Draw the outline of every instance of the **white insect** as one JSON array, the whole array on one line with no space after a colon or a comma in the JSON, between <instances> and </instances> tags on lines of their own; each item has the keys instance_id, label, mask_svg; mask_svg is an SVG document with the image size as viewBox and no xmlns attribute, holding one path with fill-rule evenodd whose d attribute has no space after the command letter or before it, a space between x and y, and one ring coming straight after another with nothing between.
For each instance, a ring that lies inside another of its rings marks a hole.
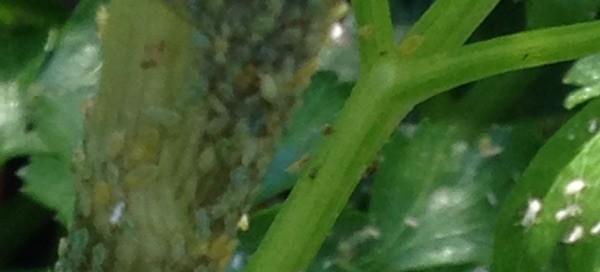
<instances>
[{"instance_id":1,"label":"white insect","mask_svg":"<svg viewBox=\"0 0 600 272\"><path fill-rule=\"evenodd\" d=\"M493 206L497 206L499 202L497 197L496 196L493 192L490 192L486 194L486 198L489 204Z\"/></svg>"},{"instance_id":2,"label":"white insect","mask_svg":"<svg viewBox=\"0 0 600 272\"><path fill-rule=\"evenodd\" d=\"M581 214L582 210L581 209L578 205L574 204L566 207L556 212L555 217L555 219L559 222L560 222L568 218L576 216L580 214Z\"/></svg>"},{"instance_id":3,"label":"white insect","mask_svg":"<svg viewBox=\"0 0 600 272\"><path fill-rule=\"evenodd\" d=\"M565 196L577 196L586 186L586 182L582 179L576 179L570 182L565 186L564 193Z\"/></svg>"},{"instance_id":4,"label":"white insect","mask_svg":"<svg viewBox=\"0 0 600 272\"><path fill-rule=\"evenodd\" d=\"M335 42L340 42L341 39L345 31L341 23L338 22L333 25L330 32L330 38Z\"/></svg>"},{"instance_id":5,"label":"white insect","mask_svg":"<svg viewBox=\"0 0 600 272\"><path fill-rule=\"evenodd\" d=\"M404 220L403 219L405 225L409 227L414 229L418 227L419 225L419 223L417 219L413 217L405 217Z\"/></svg>"},{"instance_id":6,"label":"white insect","mask_svg":"<svg viewBox=\"0 0 600 272\"><path fill-rule=\"evenodd\" d=\"M596 132L598 127L598 123L596 118L589 120L588 128L588 132L590 133L594 133Z\"/></svg>"},{"instance_id":7,"label":"white insect","mask_svg":"<svg viewBox=\"0 0 600 272\"><path fill-rule=\"evenodd\" d=\"M596 236L600 234L600 221L596 223L590 230L590 234Z\"/></svg>"},{"instance_id":8,"label":"white insect","mask_svg":"<svg viewBox=\"0 0 600 272\"><path fill-rule=\"evenodd\" d=\"M244 258L245 260L243 253L238 253L233 256L233 257L230 265L233 269L238 270L242 269L244 265Z\"/></svg>"},{"instance_id":9,"label":"white insect","mask_svg":"<svg viewBox=\"0 0 600 272\"><path fill-rule=\"evenodd\" d=\"M584 236L584 231L585 233L584 227L581 225L577 225L564 237L563 242L563 243L570 244L572 244L578 241Z\"/></svg>"},{"instance_id":10,"label":"white insect","mask_svg":"<svg viewBox=\"0 0 600 272\"><path fill-rule=\"evenodd\" d=\"M124 210L126 206L125 202L121 201L119 201L113 210L113 211L110 217L110 223L113 225L117 225L121 221Z\"/></svg>"},{"instance_id":11,"label":"white insect","mask_svg":"<svg viewBox=\"0 0 600 272\"><path fill-rule=\"evenodd\" d=\"M528 200L528 206L526 211L521 221L521 225L524 227L528 227L532 226L535 222L539 213L540 212L542 208L542 204L540 200L536 198L533 198Z\"/></svg>"},{"instance_id":12,"label":"white insect","mask_svg":"<svg viewBox=\"0 0 600 272\"><path fill-rule=\"evenodd\" d=\"M247 213L244 213L240 218L237 224L238 229L239 229L242 231L247 231L249 228L249 217Z\"/></svg>"}]
</instances>

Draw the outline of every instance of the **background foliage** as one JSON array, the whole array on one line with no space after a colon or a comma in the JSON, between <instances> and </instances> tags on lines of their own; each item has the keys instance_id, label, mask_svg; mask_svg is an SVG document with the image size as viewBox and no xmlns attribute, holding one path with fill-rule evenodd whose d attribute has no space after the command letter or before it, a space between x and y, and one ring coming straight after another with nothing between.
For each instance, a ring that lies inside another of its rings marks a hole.
<instances>
[{"instance_id":1,"label":"background foliage","mask_svg":"<svg viewBox=\"0 0 600 272\"><path fill-rule=\"evenodd\" d=\"M310 271L484 271L492 266L500 272L514 267L520 271L536 268L560 271L592 271L600 258L597 236L586 233L583 241L574 245L560 243L575 225L582 224L589 229L600 220L595 202L598 198L598 123L600 116L600 102L594 99L600 92L600 56L594 55L577 61L500 75L467 85L437 96L418 106L398 128L358 187L312 266ZM44 269L54 262L58 239L72 219L74 193L71 172L72 162L78 158L73 152L82 139L82 111L89 96L95 92L102 59L98 33L105 3L99 0L9 1L0 2L0 41L0 75L0 163L3 167L0 183L0 270ZM294 165L312 154L323 138L323 131L335 119L359 74L353 20L349 16L342 24L347 27L342 41L332 44L323 54L323 65L306 91L304 103L296 112L279 144L272 164L257 195L248 231L240 233L241 245L228 270L240 271L257 246L290 188L294 185L299 173ZM599 0L533 0L517 1L503 0L471 38L471 42L523 30L562 25L595 19L600 6ZM393 0L391 13L395 23L395 33L399 40L429 5L429 1ZM589 181L583 194L575 200L584 212L559 224L553 219L557 210L571 203L563 194L564 187L577 177ZM526 233L519 223L529 201L539 197L544 207L534 228Z\"/></svg>"}]
</instances>

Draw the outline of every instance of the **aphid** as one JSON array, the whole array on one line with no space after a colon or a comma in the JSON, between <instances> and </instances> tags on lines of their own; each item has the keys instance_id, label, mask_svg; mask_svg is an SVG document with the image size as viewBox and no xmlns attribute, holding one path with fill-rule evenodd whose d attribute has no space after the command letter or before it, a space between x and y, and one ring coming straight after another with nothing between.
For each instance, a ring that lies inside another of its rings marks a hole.
<instances>
[{"instance_id":1,"label":"aphid","mask_svg":"<svg viewBox=\"0 0 600 272\"><path fill-rule=\"evenodd\" d=\"M94 183L93 190L94 204L101 206L107 206L112 200L112 194L109 186L106 182L102 181L98 181Z\"/></svg>"},{"instance_id":2,"label":"aphid","mask_svg":"<svg viewBox=\"0 0 600 272\"><path fill-rule=\"evenodd\" d=\"M145 57L140 64L140 67L145 70L156 67L164 58L165 49L166 45L164 40L160 40L159 43L146 45L144 48L144 55Z\"/></svg>"},{"instance_id":3,"label":"aphid","mask_svg":"<svg viewBox=\"0 0 600 272\"><path fill-rule=\"evenodd\" d=\"M108 137L108 141L106 149L107 151L107 155L111 158L113 159L117 157L117 156L121 151L122 150L125 143L125 131L123 130L119 130L121 131L116 131L111 133Z\"/></svg>"},{"instance_id":4,"label":"aphid","mask_svg":"<svg viewBox=\"0 0 600 272\"><path fill-rule=\"evenodd\" d=\"M328 136L326 135L330 135L333 131L333 126L331 124L327 123L323 126L322 131L323 131L323 135Z\"/></svg>"},{"instance_id":5,"label":"aphid","mask_svg":"<svg viewBox=\"0 0 600 272\"><path fill-rule=\"evenodd\" d=\"M109 220L112 225L116 225L120 223L125 209L126 205L124 201L119 201L113 210Z\"/></svg>"},{"instance_id":6,"label":"aphid","mask_svg":"<svg viewBox=\"0 0 600 272\"><path fill-rule=\"evenodd\" d=\"M317 70L319 67L319 60L316 58L312 58L299 68L290 81L287 85L287 90L293 91L297 89L302 86L307 86L312 76Z\"/></svg>"},{"instance_id":7,"label":"aphid","mask_svg":"<svg viewBox=\"0 0 600 272\"><path fill-rule=\"evenodd\" d=\"M363 178L369 177L373 175L379 171L380 167L380 165L383 160L381 157L379 157L373 161L370 166L366 169L364 175L363 173Z\"/></svg>"},{"instance_id":8,"label":"aphid","mask_svg":"<svg viewBox=\"0 0 600 272\"><path fill-rule=\"evenodd\" d=\"M259 78L260 80L257 70L256 66L252 64L248 64L244 66L241 72L236 75L235 81L235 85L237 88L237 90L243 94L250 94L254 90L258 89Z\"/></svg>"},{"instance_id":9,"label":"aphid","mask_svg":"<svg viewBox=\"0 0 600 272\"><path fill-rule=\"evenodd\" d=\"M502 153L503 149L501 146L495 145L492 139L489 135L486 135L480 139L479 144L479 148L481 155L485 158L487 158L495 156L501 153Z\"/></svg>"},{"instance_id":10,"label":"aphid","mask_svg":"<svg viewBox=\"0 0 600 272\"><path fill-rule=\"evenodd\" d=\"M109 16L109 14L108 9L106 5L100 5L96 11L95 17L96 25L96 34L100 39L104 36L106 29Z\"/></svg>"},{"instance_id":11,"label":"aphid","mask_svg":"<svg viewBox=\"0 0 600 272\"><path fill-rule=\"evenodd\" d=\"M399 50L399 53L403 56L410 56L419 48L425 38L421 35L412 35L410 36L405 38L398 50Z\"/></svg>"},{"instance_id":12,"label":"aphid","mask_svg":"<svg viewBox=\"0 0 600 272\"><path fill-rule=\"evenodd\" d=\"M467 142L463 140L461 140L456 142L452 145L452 149L453 155L461 155L468 150L469 146Z\"/></svg>"},{"instance_id":13,"label":"aphid","mask_svg":"<svg viewBox=\"0 0 600 272\"><path fill-rule=\"evenodd\" d=\"M140 64L140 68L144 69L144 70L156 67L157 65L158 67L158 62L156 60L152 59L147 59L149 60L143 60Z\"/></svg>"},{"instance_id":14,"label":"aphid","mask_svg":"<svg viewBox=\"0 0 600 272\"><path fill-rule=\"evenodd\" d=\"M310 158L310 157L307 153L303 155L302 154L301 158L296 161L289 166L288 167L286 170L287 172L292 173L296 173L300 171L308 162Z\"/></svg>"},{"instance_id":15,"label":"aphid","mask_svg":"<svg viewBox=\"0 0 600 272\"><path fill-rule=\"evenodd\" d=\"M316 178L318 170L316 168L312 168L309 173L308 176L311 180L314 180Z\"/></svg>"},{"instance_id":16,"label":"aphid","mask_svg":"<svg viewBox=\"0 0 600 272\"><path fill-rule=\"evenodd\" d=\"M370 39L373 35L374 30L372 29L374 28L373 25L369 24L370 25L361 26L363 27L359 28L357 32L358 36L364 39Z\"/></svg>"},{"instance_id":17,"label":"aphid","mask_svg":"<svg viewBox=\"0 0 600 272\"><path fill-rule=\"evenodd\" d=\"M231 266L235 271L242 271L243 268L245 263L245 258L244 253L236 253L232 258L230 267Z\"/></svg>"},{"instance_id":18,"label":"aphid","mask_svg":"<svg viewBox=\"0 0 600 272\"><path fill-rule=\"evenodd\" d=\"M418 227L419 225L419 223L417 219L413 217L405 217L403 221L405 225L409 227L414 229Z\"/></svg>"},{"instance_id":19,"label":"aphid","mask_svg":"<svg viewBox=\"0 0 600 272\"><path fill-rule=\"evenodd\" d=\"M588 132L590 133L594 133L596 132L598 127L598 123L596 118L589 120L588 128Z\"/></svg>"},{"instance_id":20,"label":"aphid","mask_svg":"<svg viewBox=\"0 0 600 272\"><path fill-rule=\"evenodd\" d=\"M219 271L223 271L229 263L230 259L234 252L237 245L237 241L235 239L231 239L228 235L222 234L210 243L207 251L206 256L217 263L219 268L218 272Z\"/></svg>"},{"instance_id":21,"label":"aphid","mask_svg":"<svg viewBox=\"0 0 600 272\"><path fill-rule=\"evenodd\" d=\"M249 228L249 217L247 213L244 213L240 218L237 224L238 229L242 231L247 231Z\"/></svg>"},{"instance_id":22,"label":"aphid","mask_svg":"<svg viewBox=\"0 0 600 272\"><path fill-rule=\"evenodd\" d=\"M58 39L59 34L57 29L56 29L53 28L48 31L48 36L46 42L44 46L44 51L47 52L53 51L55 47Z\"/></svg>"},{"instance_id":23,"label":"aphid","mask_svg":"<svg viewBox=\"0 0 600 272\"><path fill-rule=\"evenodd\" d=\"M600 221L598 221L590 230L590 234L596 236L600 234Z\"/></svg>"},{"instance_id":24,"label":"aphid","mask_svg":"<svg viewBox=\"0 0 600 272\"><path fill-rule=\"evenodd\" d=\"M260 90L261 96L264 100L268 102L273 103L275 102L278 96L278 90L277 85L274 79L271 75L265 73L260 75Z\"/></svg>"},{"instance_id":25,"label":"aphid","mask_svg":"<svg viewBox=\"0 0 600 272\"><path fill-rule=\"evenodd\" d=\"M521 221L521 226L525 227L529 227L533 225L534 224L536 220L538 215L542 208L542 204L540 200L536 198L533 198L528 200L528 204L527 209Z\"/></svg>"},{"instance_id":26,"label":"aphid","mask_svg":"<svg viewBox=\"0 0 600 272\"><path fill-rule=\"evenodd\" d=\"M585 181L582 179L576 179L570 182L565 186L564 193L565 196L577 196L586 186Z\"/></svg>"},{"instance_id":27,"label":"aphid","mask_svg":"<svg viewBox=\"0 0 600 272\"><path fill-rule=\"evenodd\" d=\"M584 227L581 225L577 225L568 233L567 234L562 241L567 244L572 244L580 240L584 235Z\"/></svg>"},{"instance_id":28,"label":"aphid","mask_svg":"<svg viewBox=\"0 0 600 272\"><path fill-rule=\"evenodd\" d=\"M329 37L330 37L331 40L335 42L339 42L341 39L345 31L341 23L337 22L332 26Z\"/></svg>"},{"instance_id":29,"label":"aphid","mask_svg":"<svg viewBox=\"0 0 600 272\"><path fill-rule=\"evenodd\" d=\"M209 214L209 213L206 209L202 208L201 208L196 211L195 216L196 222L196 231L199 237L204 240L204 239L208 240L212 233L210 229L211 224L211 220Z\"/></svg>"},{"instance_id":30,"label":"aphid","mask_svg":"<svg viewBox=\"0 0 600 272\"><path fill-rule=\"evenodd\" d=\"M582 212L581 208L577 205L573 204L568 206L567 207L556 212L555 217L555 219L559 222L560 222L567 218L573 217L578 215Z\"/></svg>"},{"instance_id":31,"label":"aphid","mask_svg":"<svg viewBox=\"0 0 600 272\"><path fill-rule=\"evenodd\" d=\"M493 206L494 206L498 205L498 201L499 203L497 196L492 192L490 192L486 194L486 198L489 204Z\"/></svg>"}]
</instances>

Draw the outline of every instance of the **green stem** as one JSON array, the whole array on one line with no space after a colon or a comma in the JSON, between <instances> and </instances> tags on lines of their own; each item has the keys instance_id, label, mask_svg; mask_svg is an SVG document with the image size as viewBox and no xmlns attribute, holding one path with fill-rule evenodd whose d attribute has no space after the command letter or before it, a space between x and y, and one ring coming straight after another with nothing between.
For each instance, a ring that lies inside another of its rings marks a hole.
<instances>
[{"instance_id":1,"label":"green stem","mask_svg":"<svg viewBox=\"0 0 600 272\"><path fill-rule=\"evenodd\" d=\"M393 32L390 14L389 4L389 0L360 0L358 1L353 1L353 5L357 24L360 54L361 63L361 67L363 74L371 68L376 60L387 53L392 51L394 45Z\"/></svg>"},{"instance_id":2,"label":"green stem","mask_svg":"<svg viewBox=\"0 0 600 272\"><path fill-rule=\"evenodd\" d=\"M432 5L411 29L400 46L400 52L402 56L408 57L421 56L454 49L460 47L466 41L485 18L493 9L498 4L499 0L437 0Z\"/></svg>"},{"instance_id":3,"label":"green stem","mask_svg":"<svg viewBox=\"0 0 600 272\"><path fill-rule=\"evenodd\" d=\"M416 104L439 93L469 82L505 72L578 58L600 51L600 22L594 22L523 33L494 39L466 46L453 52L436 54L429 57L410 60L380 60L357 84L334 127L334 133L326 140L304 172L245 271L271 271L275 272L298 271L308 267L359 180L364 170L399 122Z\"/></svg>"}]
</instances>

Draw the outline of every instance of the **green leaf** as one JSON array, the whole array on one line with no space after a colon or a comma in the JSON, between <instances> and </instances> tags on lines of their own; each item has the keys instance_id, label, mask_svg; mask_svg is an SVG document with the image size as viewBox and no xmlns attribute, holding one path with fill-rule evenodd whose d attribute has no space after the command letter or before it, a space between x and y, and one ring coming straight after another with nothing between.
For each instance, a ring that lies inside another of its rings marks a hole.
<instances>
[{"instance_id":1,"label":"green leaf","mask_svg":"<svg viewBox=\"0 0 600 272\"><path fill-rule=\"evenodd\" d=\"M30 26L19 26L12 29L4 28L0 28L0 40L5 41L11 41L0 43L0 66L0 82L4 81L8 81L14 78L33 60L42 52L47 33L47 29L43 28L38 28Z\"/></svg>"},{"instance_id":2,"label":"green leaf","mask_svg":"<svg viewBox=\"0 0 600 272\"><path fill-rule=\"evenodd\" d=\"M563 82L567 84L575 85L581 87L568 95L564 102L565 108L570 109L574 108L574 107L600 95L600 54L597 54L578 60L564 77Z\"/></svg>"},{"instance_id":3,"label":"green leaf","mask_svg":"<svg viewBox=\"0 0 600 272\"><path fill-rule=\"evenodd\" d=\"M531 28L538 28L562 25L593 20L596 12L600 6L600 1L596 0L576 0L572 1L552 0L526 0L527 20L527 25Z\"/></svg>"},{"instance_id":4,"label":"green leaf","mask_svg":"<svg viewBox=\"0 0 600 272\"><path fill-rule=\"evenodd\" d=\"M370 213L382 235L374 250L360 262L367 271L403 271L443 266L470 265L488 265L491 258L493 226L500 204L511 185L513 179L526 164L538 145L540 138L525 126L500 128L496 126L489 131L473 138L469 127L441 122L436 123L426 122L418 126L414 136L410 133L397 133L383 150L381 170L376 176Z\"/></svg>"},{"instance_id":5,"label":"green leaf","mask_svg":"<svg viewBox=\"0 0 600 272\"><path fill-rule=\"evenodd\" d=\"M21 95L17 82L7 82L5 83L0 83L0 165L4 164L10 158L23 154L42 149L42 145L40 141L34 133L28 133L26 130L27 122Z\"/></svg>"},{"instance_id":6,"label":"green leaf","mask_svg":"<svg viewBox=\"0 0 600 272\"><path fill-rule=\"evenodd\" d=\"M323 140L324 128L335 119L336 115L341 109L352 88L352 84L339 82L335 72L320 72L313 77L311 84L305 92L303 105L294 113L288 127L278 145L270 167L264 178L261 189L256 196L256 203L265 200L293 186L300 172L301 164L293 165L304 157L309 159Z\"/></svg>"},{"instance_id":7,"label":"green leaf","mask_svg":"<svg viewBox=\"0 0 600 272\"><path fill-rule=\"evenodd\" d=\"M600 138L596 132L598 119L600 115L600 101L596 100L588 104L582 111L572 118L553 136L537 154L508 198L500 214L495 235L495 246L493 267L495 271L538 271L547 266L552 255L557 249L557 245L576 224L582 224L585 229L585 235L589 236L588 230L599 219L594 216L600 212L594 202L598 197L598 189L594 185L598 176L598 142ZM529 227L522 226L523 218L529 202L538 199L543 207L534 224ZM581 196L574 199L564 195L566 185L576 179L584 179L587 185ZM581 216L557 222L556 215L559 210L566 208L567 204L577 204L583 212ZM587 257L579 260L579 265L573 262L569 264L575 267L587 266L589 260L596 259L595 250L588 253ZM575 249L572 254L576 254L578 248L587 245L596 240L584 241L581 245L567 247ZM572 271L588 271L576 269Z\"/></svg>"},{"instance_id":8,"label":"green leaf","mask_svg":"<svg viewBox=\"0 0 600 272\"><path fill-rule=\"evenodd\" d=\"M25 180L30 181L25 183L23 192L37 201L57 212L57 220L67 226L73 221L73 212L75 197L75 193L73 187L73 180L70 163L61 158L39 155L32 157L31 162L28 166L19 171L19 175Z\"/></svg>"},{"instance_id":9,"label":"green leaf","mask_svg":"<svg viewBox=\"0 0 600 272\"><path fill-rule=\"evenodd\" d=\"M49 35L49 29L64 20L66 11L62 11L63 15L56 13L59 11L41 3L35 7L46 6L44 12L37 13L32 11L28 5L30 1L10 1L16 3L8 3L4 0L0 5L0 40L9 42L0 43L0 78L0 82L14 80L15 77L22 73L22 70L32 65L39 67L39 63L46 54L45 49L45 45Z\"/></svg>"},{"instance_id":10,"label":"green leaf","mask_svg":"<svg viewBox=\"0 0 600 272\"><path fill-rule=\"evenodd\" d=\"M82 108L87 98L96 91L101 63L100 46L95 19L96 13L103 1L89 0L80 3L77 9L65 27L51 59L36 81L29 90L30 99L29 104L34 127L42 141L48 148L46 152L33 154L31 163L23 173L26 193L43 204L56 210L61 223L68 225L72 219L74 190L72 172L73 153L81 143L83 135L83 115Z\"/></svg>"}]
</instances>

